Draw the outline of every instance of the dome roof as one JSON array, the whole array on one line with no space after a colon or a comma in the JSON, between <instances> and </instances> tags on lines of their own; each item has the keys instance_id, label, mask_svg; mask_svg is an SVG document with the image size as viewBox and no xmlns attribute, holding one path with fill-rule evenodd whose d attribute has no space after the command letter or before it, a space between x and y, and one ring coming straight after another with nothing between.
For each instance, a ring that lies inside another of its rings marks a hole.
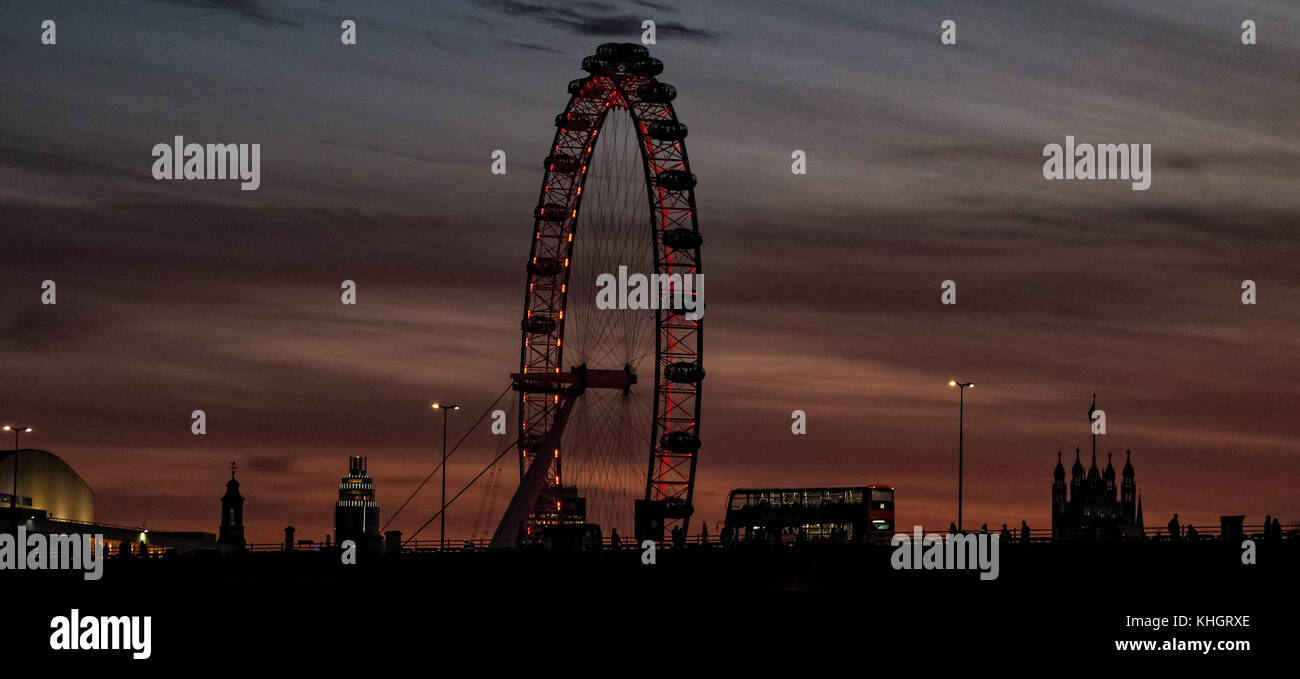
<instances>
[{"instance_id":1,"label":"dome roof","mask_svg":"<svg viewBox=\"0 0 1300 679\"><path fill-rule=\"evenodd\" d=\"M50 518L65 519L88 522L94 522L94 494L88 484L62 459L50 452L37 449L20 449L0 452L0 491L8 495L14 485L14 456L17 455L17 494L19 498L18 506L44 510Z\"/></svg>"}]
</instances>

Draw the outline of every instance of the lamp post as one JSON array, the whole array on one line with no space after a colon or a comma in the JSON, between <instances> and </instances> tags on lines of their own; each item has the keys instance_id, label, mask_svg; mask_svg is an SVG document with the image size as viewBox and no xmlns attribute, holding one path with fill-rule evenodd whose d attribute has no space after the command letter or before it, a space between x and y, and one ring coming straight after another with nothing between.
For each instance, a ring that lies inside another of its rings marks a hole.
<instances>
[{"instance_id":1,"label":"lamp post","mask_svg":"<svg viewBox=\"0 0 1300 679\"><path fill-rule=\"evenodd\" d=\"M461 409L459 405L451 404L443 404L435 402L431 407L435 410L441 410L443 414L442 449L442 480L440 522L440 551L445 551L446 489L446 478L447 470L446 466L447 454L447 416L449 411Z\"/></svg>"},{"instance_id":2,"label":"lamp post","mask_svg":"<svg viewBox=\"0 0 1300 679\"><path fill-rule=\"evenodd\" d=\"M959 532L963 530L963 487L964 465L963 447L964 439L964 391L968 388L974 388L973 382L963 383L951 378L948 383L950 387L955 387L959 389L959 498L957 527Z\"/></svg>"},{"instance_id":3,"label":"lamp post","mask_svg":"<svg viewBox=\"0 0 1300 679\"><path fill-rule=\"evenodd\" d=\"M19 441L21 433L31 433L34 429L29 426L20 426L3 425L3 431L13 431L15 438L13 474L13 492L11 496L10 507L12 509L16 507L17 494L18 464L18 459Z\"/></svg>"}]
</instances>

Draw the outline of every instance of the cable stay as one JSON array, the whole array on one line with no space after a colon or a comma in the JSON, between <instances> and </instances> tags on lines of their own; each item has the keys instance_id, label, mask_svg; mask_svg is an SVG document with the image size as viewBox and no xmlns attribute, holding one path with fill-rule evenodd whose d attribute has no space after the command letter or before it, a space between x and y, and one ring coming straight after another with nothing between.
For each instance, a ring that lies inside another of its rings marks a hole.
<instances>
[{"instance_id":1,"label":"cable stay","mask_svg":"<svg viewBox=\"0 0 1300 679\"><path fill-rule=\"evenodd\" d=\"M465 433L447 454L448 460L483 421L495 408L503 397L513 389L513 383L503 391ZM381 532L394 520L418 493L437 473L442 468L443 464L441 460L436 466L380 528Z\"/></svg>"}]
</instances>

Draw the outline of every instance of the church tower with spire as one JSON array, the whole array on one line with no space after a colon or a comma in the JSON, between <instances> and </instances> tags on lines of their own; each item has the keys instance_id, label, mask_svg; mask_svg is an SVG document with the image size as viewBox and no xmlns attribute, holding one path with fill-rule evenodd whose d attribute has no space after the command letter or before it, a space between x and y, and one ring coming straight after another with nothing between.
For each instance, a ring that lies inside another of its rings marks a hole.
<instances>
[{"instance_id":1,"label":"church tower with spire","mask_svg":"<svg viewBox=\"0 0 1300 679\"><path fill-rule=\"evenodd\" d=\"M235 477L236 465L232 460L230 467L231 477L226 486L226 494L221 498L222 508L222 514L218 540L220 544L230 545L241 549L245 547L243 516L243 507L244 499L239 491L239 484Z\"/></svg>"}]
</instances>

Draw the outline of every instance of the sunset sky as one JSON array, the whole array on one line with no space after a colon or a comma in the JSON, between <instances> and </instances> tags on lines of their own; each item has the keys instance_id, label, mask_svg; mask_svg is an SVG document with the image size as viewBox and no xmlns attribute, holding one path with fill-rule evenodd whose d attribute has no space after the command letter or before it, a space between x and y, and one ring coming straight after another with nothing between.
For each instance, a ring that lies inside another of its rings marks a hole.
<instances>
[{"instance_id":1,"label":"sunset sky","mask_svg":"<svg viewBox=\"0 0 1300 679\"><path fill-rule=\"evenodd\" d=\"M1216 524L1222 513L1300 521L1300 6L1292 0L999 2L714 0L349 2L174 0L163 2L13 2L0 7L0 374L0 422L35 426L23 443L59 454L92 486L99 521L215 533L229 460L239 461L249 540L274 543L291 523L303 539L332 533L332 504L349 455L367 455L386 518L434 466L441 428L428 403L459 400L452 439L501 392L518 366L520 305L542 160L582 58L604 41L638 41L642 19L656 20L663 79L678 88L676 111L687 124L708 283L703 423L695 506L713 533L731 487L894 484L899 526L945 527L956 518L957 396L949 377L976 382L966 401L965 524L1049 526L1050 477L1057 451L1089 450L1086 413L1093 393L1109 420L1097 462L1131 449L1147 521ZM241 192L237 182L154 181L151 148L179 134L196 143L261 143L261 189ZM1152 187L1134 192L1127 181L1044 181L1042 148L1069 135L1082 142L1152 144ZM480 432L452 460L448 488L459 489L501 449L501 438ZM426 489L391 527L410 533L436 509L438 496ZM468 537L482 496L475 488L451 512L449 535ZM358 45L340 45L341 20L358 22ZM341 280L357 281L358 305L339 304ZM940 22L957 21L958 45L940 45ZM808 435L789 433L793 409L808 412ZM1242 20L1257 22L1259 45L1241 45ZM490 174L492 150L508 153L508 175ZM192 410L206 410L208 435L190 434ZM40 23L56 20L58 45L42 46ZM958 304L940 305L940 283L957 282ZM808 174L790 174L792 150L807 152ZM41 305L41 281L57 282L58 304ZM1258 283L1258 304L1240 303L1244 279Z\"/></svg>"}]
</instances>

